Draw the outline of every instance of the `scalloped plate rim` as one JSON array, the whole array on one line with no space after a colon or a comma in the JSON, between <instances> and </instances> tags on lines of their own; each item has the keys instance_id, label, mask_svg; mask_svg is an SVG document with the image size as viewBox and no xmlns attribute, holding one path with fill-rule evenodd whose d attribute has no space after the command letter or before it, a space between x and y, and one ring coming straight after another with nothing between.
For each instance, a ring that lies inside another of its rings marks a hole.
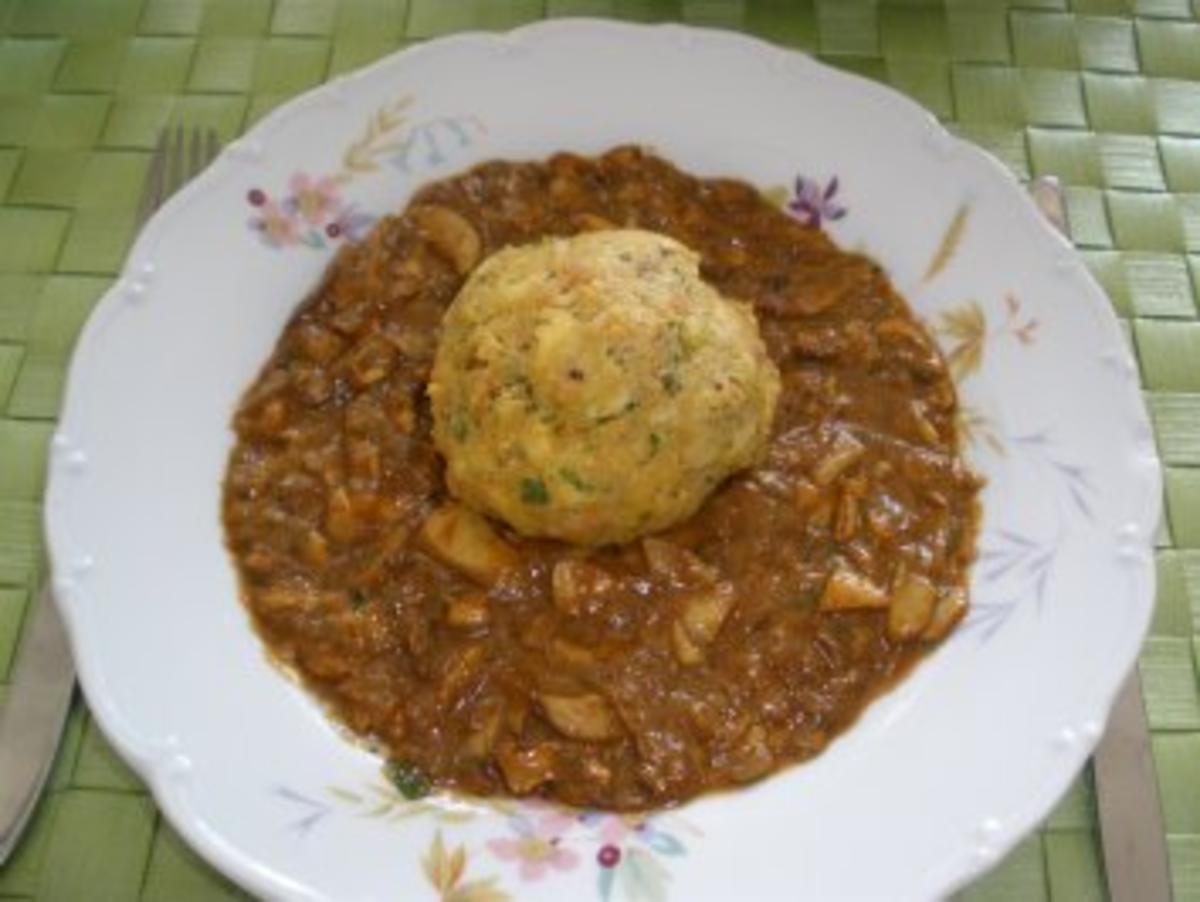
<instances>
[{"instance_id":1,"label":"scalloped plate rim","mask_svg":"<svg viewBox=\"0 0 1200 902\"><path fill-rule=\"evenodd\" d=\"M99 333L119 302L123 283L179 216L235 165L230 149L251 146L305 111L329 92L387 70L400 58L411 59L452 46L478 46L487 50L582 28L607 30L615 34L651 31L680 35L703 35L703 40L727 42L802 61L808 75L828 80L850 82L905 110L905 115L923 120L925 130L968 156L991 180L1004 182L1012 192L1024 193L1018 181L993 155L949 132L930 112L899 92L858 75L832 68L807 55L743 33L671 23L639 25L608 20L570 17L530 24L505 32L469 31L440 37L396 52L351 73L340 75L274 109L226 149L208 170L173 196L147 223L136 238L115 281L98 302L81 333L69 367L58 430L67 428L85 392L80 383ZM321 898L301 885L265 868L224 839L218 829L198 817L185 792L179 791L165 759L145 747L104 692L103 663L94 658L71 605L58 600L79 668L83 692L105 735L148 784L159 807L175 829L204 855L248 890L274 896L282 892L298 898ZM972 868L937 874L927 889L940 896L956 890L987 869L1037 825L1070 784L1100 738L1086 734L1070 753L1070 766L1057 769L1015 817L1009 818L993 844L997 856ZM1129 633L1110 684L1096 689L1095 718L1105 724L1125 675L1133 668L1151 621L1155 581L1153 558L1148 555L1138 568L1140 592L1140 629ZM61 571L66 525L60 521L61 492L69 492L68 478L57 472L50 457L44 521L53 573ZM1149 549L1161 512L1162 472L1156 457L1152 472L1143 474L1141 527ZM1102 304L1101 320L1117 342L1124 340L1101 287L1076 258L1076 265L1086 281L1089 303ZM1062 249L1074 249L1027 200L1025 224ZM1139 401L1126 412L1149 425L1147 410Z\"/></svg>"}]
</instances>

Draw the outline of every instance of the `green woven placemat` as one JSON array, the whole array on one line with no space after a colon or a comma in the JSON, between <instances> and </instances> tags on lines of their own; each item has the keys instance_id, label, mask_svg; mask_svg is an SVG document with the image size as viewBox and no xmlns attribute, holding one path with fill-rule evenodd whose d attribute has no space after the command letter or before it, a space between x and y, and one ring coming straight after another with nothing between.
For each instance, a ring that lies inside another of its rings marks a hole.
<instances>
[{"instance_id":1,"label":"green woven placemat","mask_svg":"<svg viewBox=\"0 0 1200 902\"><path fill-rule=\"evenodd\" d=\"M0 700L39 567L43 463L73 341L89 310L119 269L131 235L135 205L157 132L167 123L212 124L226 142L288 96L412 42L465 28L506 28L547 16L587 14L638 20L672 20L742 29L893 85L999 156L1017 175L1056 174L1067 184L1071 235L1121 317L1137 353L1166 471L1166 514L1158 540L1159 593L1152 634L1142 655L1143 679L1164 806L1176 899L1200 900L1200 323L1200 0L891 0L170 0L0 0ZM16 856L0 872L0 897L77 900L208 900L241 895L193 855L163 821L138 780L116 759L80 702L75 707L46 799ZM1084 773L1042 828L964 896L971 899L1076 900L1105 898L1090 774Z\"/></svg>"}]
</instances>

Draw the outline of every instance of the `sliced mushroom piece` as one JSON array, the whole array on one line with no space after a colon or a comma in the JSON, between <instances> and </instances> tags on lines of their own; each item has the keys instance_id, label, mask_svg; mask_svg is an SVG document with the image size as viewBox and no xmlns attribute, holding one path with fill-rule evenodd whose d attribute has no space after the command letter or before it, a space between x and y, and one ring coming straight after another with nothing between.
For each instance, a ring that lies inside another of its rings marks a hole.
<instances>
[{"instance_id":1,"label":"sliced mushroom piece","mask_svg":"<svg viewBox=\"0 0 1200 902\"><path fill-rule=\"evenodd\" d=\"M296 586L275 586L263 590L257 594L255 600L260 608L272 612L292 610L302 610L315 607L321 599L318 592L311 588Z\"/></svg>"},{"instance_id":2,"label":"sliced mushroom piece","mask_svg":"<svg viewBox=\"0 0 1200 902\"><path fill-rule=\"evenodd\" d=\"M348 337L353 338L362 332L370 320L371 307L366 303L352 301L349 305L339 310L330 317L329 322L337 331Z\"/></svg>"},{"instance_id":3,"label":"sliced mushroom piece","mask_svg":"<svg viewBox=\"0 0 1200 902\"><path fill-rule=\"evenodd\" d=\"M337 542L346 543L353 541L359 534L363 524L354 511L349 494L344 488L339 487L330 494L326 505L325 526L327 534Z\"/></svg>"},{"instance_id":4,"label":"sliced mushroom piece","mask_svg":"<svg viewBox=\"0 0 1200 902\"><path fill-rule=\"evenodd\" d=\"M438 702L443 707L454 704L471 688L481 674L485 657L483 644L472 644L456 649L442 666L440 682L437 693Z\"/></svg>"},{"instance_id":5,"label":"sliced mushroom piece","mask_svg":"<svg viewBox=\"0 0 1200 902\"><path fill-rule=\"evenodd\" d=\"M931 445L938 445L941 440L941 435L937 428L927 415L925 405L920 401L913 400L910 405L910 415L916 431L920 439Z\"/></svg>"},{"instance_id":6,"label":"sliced mushroom piece","mask_svg":"<svg viewBox=\"0 0 1200 902\"><path fill-rule=\"evenodd\" d=\"M814 467L812 477L818 486L827 486L862 458L865 452L865 446L849 432L838 432L829 451Z\"/></svg>"},{"instance_id":7,"label":"sliced mushroom piece","mask_svg":"<svg viewBox=\"0 0 1200 902\"><path fill-rule=\"evenodd\" d=\"M532 704L527 696L509 696L504 712L504 724L508 732L516 736L523 732Z\"/></svg>"},{"instance_id":8,"label":"sliced mushroom piece","mask_svg":"<svg viewBox=\"0 0 1200 902\"><path fill-rule=\"evenodd\" d=\"M448 602L445 613L446 623L450 626L462 629L476 629L487 625L490 617L490 613L487 596L481 593L472 593L467 595L457 597Z\"/></svg>"},{"instance_id":9,"label":"sliced mushroom piece","mask_svg":"<svg viewBox=\"0 0 1200 902\"><path fill-rule=\"evenodd\" d=\"M875 538L885 543L891 543L896 540L897 532L897 526L883 509L873 507L868 510L866 517L866 522L870 531Z\"/></svg>"},{"instance_id":10,"label":"sliced mushroom piece","mask_svg":"<svg viewBox=\"0 0 1200 902\"><path fill-rule=\"evenodd\" d=\"M397 394L392 397L389 407L390 420L397 430L406 435L412 434L416 426L416 410L412 398L406 394Z\"/></svg>"},{"instance_id":11,"label":"sliced mushroom piece","mask_svg":"<svg viewBox=\"0 0 1200 902\"><path fill-rule=\"evenodd\" d=\"M484 517L459 504L451 503L436 510L427 518L420 531L420 539L424 547L440 560L483 585L492 585L505 571L519 563L519 556L495 531Z\"/></svg>"},{"instance_id":12,"label":"sliced mushroom piece","mask_svg":"<svg viewBox=\"0 0 1200 902\"><path fill-rule=\"evenodd\" d=\"M715 640L736 602L735 590L731 583L723 582L711 588L688 596L683 602L679 617L672 627L672 645L677 660L684 665L693 665L703 660L705 648Z\"/></svg>"},{"instance_id":13,"label":"sliced mushroom piece","mask_svg":"<svg viewBox=\"0 0 1200 902\"><path fill-rule=\"evenodd\" d=\"M690 595L684 603L679 621L691 638L699 643L708 644L714 640L734 606L736 597L733 585L728 582L722 582L710 589Z\"/></svg>"},{"instance_id":14,"label":"sliced mushroom piece","mask_svg":"<svg viewBox=\"0 0 1200 902\"><path fill-rule=\"evenodd\" d=\"M504 706L502 701L496 700L481 704L472 720L473 731L464 743L463 750L468 757L475 759L485 759L491 752L499 735L500 728L504 719Z\"/></svg>"},{"instance_id":15,"label":"sliced mushroom piece","mask_svg":"<svg viewBox=\"0 0 1200 902\"><path fill-rule=\"evenodd\" d=\"M467 275L479 262L482 252L482 244L479 234L469 221L460 214L444 206L427 204L413 208L411 214L422 234L438 254L448 260L460 275Z\"/></svg>"},{"instance_id":16,"label":"sliced mushroom piece","mask_svg":"<svg viewBox=\"0 0 1200 902\"><path fill-rule=\"evenodd\" d=\"M342 348L342 340L333 333L321 326L313 322L306 322L298 326L295 335L295 339L300 349L307 358L317 363L327 363L339 354Z\"/></svg>"},{"instance_id":17,"label":"sliced mushroom piece","mask_svg":"<svg viewBox=\"0 0 1200 902\"><path fill-rule=\"evenodd\" d=\"M421 258L415 254L396 261L392 263L387 274L386 284L391 300L400 300L414 296L420 289L425 279L425 268Z\"/></svg>"},{"instance_id":18,"label":"sliced mushroom piece","mask_svg":"<svg viewBox=\"0 0 1200 902\"><path fill-rule=\"evenodd\" d=\"M394 346L379 334L371 334L360 341L349 353L347 357L349 370L356 384L360 387L366 387L386 378L395 363L397 352Z\"/></svg>"},{"instance_id":19,"label":"sliced mushroom piece","mask_svg":"<svg viewBox=\"0 0 1200 902\"><path fill-rule=\"evenodd\" d=\"M819 608L823 611L837 611L883 609L889 607L889 597L885 590L863 574L842 565L835 569L827 580L819 602Z\"/></svg>"},{"instance_id":20,"label":"sliced mushroom piece","mask_svg":"<svg viewBox=\"0 0 1200 902\"><path fill-rule=\"evenodd\" d=\"M928 337L916 323L900 317L888 317L878 322L875 326L875 333L880 339L887 340L906 341L923 350L928 350L930 346Z\"/></svg>"},{"instance_id":21,"label":"sliced mushroom piece","mask_svg":"<svg viewBox=\"0 0 1200 902\"><path fill-rule=\"evenodd\" d=\"M767 742L767 733L763 726L755 723L739 741L730 758L729 775L739 782L750 782L768 773L774 764L774 757Z\"/></svg>"},{"instance_id":22,"label":"sliced mushroom piece","mask_svg":"<svg viewBox=\"0 0 1200 902\"><path fill-rule=\"evenodd\" d=\"M833 536L839 542L847 542L854 537L858 530L861 520L858 496L848 491L842 491L838 501L834 521Z\"/></svg>"},{"instance_id":23,"label":"sliced mushroom piece","mask_svg":"<svg viewBox=\"0 0 1200 902\"><path fill-rule=\"evenodd\" d=\"M814 506L808 511L807 522L810 531L827 529L833 521L835 509L835 498L826 495L820 498Z\"/></svg>"},{"instance_id":24,"label":"sliced mushroom piece","mask_svg":"<svg viewBox=\"0 0 1200 902\"><path fill-rule=\"evenodd\" d=\"M829 310L844 299L844 291L841 286L826 287L821 282L806 282L801 289L785 300L777 314L786 318L795 318L803 316L813 316Z\"/></svg>"},{"instance_id":25,"label":"sliced mushroom piece","mask_svg":"<svg viewBox=\"0 0 1200 902\"><path fill-rule=\"evenodd\" d=\"M421 302L413 301L405 309L410 315L409 319L402 321L394 320L385 322L380 333L401 355L411 362L420 362L431 361L435 355L438 342L435 327L440 319L429 322L424 318L416 315L421 309Z\"/></svg>"},{"instance_id":26,"label":"sliced mushroom piece","mask_svg":"<svg viewBox=\"0 0 1200 902\"><path fill-rule=\"evenodd\" d=\"M538 700L544 713L553 726L569 738L590 741L608 740L617 737L620 732L619 721L608 701L599 694L591 693L573 696L539 693Z\"/></svg>"},{"instance_id":27,"label":"sliced mushroom piece","mask_svg":"<svg viewBox=\"0 0 1200 902\"><path fill-rule=\"evenodd\" d=\"M966 591L960 588L950 588L942 591L937 601L930 619L922 634L922 640L933 642L942 640L965 616L968 607Z\"/></svg>"},{"instance_id":28,"label":"sliced mushroom piece","mask_svg":"<svg viewBox=\"0 0 1200 902\"><path fill-rule=\"evenodd\" d=\"M299 397L310 406L318 407L331 397L334 389L334 382L328 370L321 367L297 362L292 369L292 382Z\"/></svg>"},{"instance_id":29,"label":"sliced mushroom piece","mask_svg":"<svg viewBox=\"0 0 1200 902\"><path fill-rule=\"evenodd\" d=\"M599 566L584 560L565 558L556 563L552 571L551 581L552 595L555 606L564 613L573 616L578 615L583 609L588 599L598 597L610 591L616 583L609 573Z\"/></svg>"},{"instance_id":30,"label":"sliced mushroom piece","mask_svg":"<svg viewBox=\"0 0 1200 902\"><path fill-rule=\"evenodd\" d=\"M529 649L545 651L554 637L556 623L552 612L544 610L526 619L520 629L519 641Z\"/></svg>"},{"instance_id":31,"label":"sliced mushroom piece","mask_svg":"<svg viewBox=\"0 0 1200 902\"><path fill-rule=\"evenodd\" d=\"M571 218L572 224L576 226L580 231L598 231L615 229L617 227L609 220L596 214L584 212L574 214Z\"/></svg>"},{"instance_id":32,"label":"sliced mushroom piece","mask_svg":"<svg viewBox=\"0 0 1200 902\"><path fill-rule=\"evenodd\" d=\"M404 551L411 537L411 530L408 524L402 522L392 527L376 546L374 552L358 573L358 581L365 584L375 584L382 578L389 563Z\"/></svg>"},{"instance_id":33,"label":"sliced mushroom piece","mask_svg":"<svg viewBox=\"0 0 1200 902\"><path fill-rule=\"evenodd\" d=\"M243 400L239 414L246 414L254 407L271 398L280 395L289 385L291 380L288 370L282 366L277 366L261 378L249 391Z\"/></svg>"},{"instance_id":34,"label":"sliced mushroom piece","mask_svg":"<svg viewBox=\"0 0 1200 902\"><path fill-rule=\"evenodd\" d=\"M323 570L329 565L329 550L327 541L321 533L314 529L310 529L306 534L301 547L301 553L306 563L318 570Z\"/></svg>"},{"instance_id":35,"label":"sliced mushroom piece","mask_svg":"<svg viewBox=\"0 0 1200 902\"><path fill-rule=\"evenodd\" d=\"M820 500L821 493L814 483L800 476L795 482L792 495L796 507L802 512L809 510Z\"/></svg>"},{"instance_id":36,"label":"sliced mushroom piece","mask_svg":"<svg viewBox=\"0 0 1200 902\"><path fill-rule=\"evenodd\" d=\"M643 552L650 570L654 575L671 582L685 583L693 581L714 582L719 578L719 571L714 567L704 562L699 556L687 549L672 542L655 538L645 538L642 542Z\"/></svg>"},{"instance_id":37,"label":"sliced mushroom piece","mask_svg":"<svg viewBox=\"0 0 1200 902\"><path fill-rule=\"evenodd\" d=\"M562 638L556 638L550 641L547 650L548 656L552 661L572 668L583 669L593 667L597 662L596 656L589 648Z\"/></svg>"},{"instance_id":38,"label":"sliced mushroom piece","mask_svg":"<svg viewBox=\"0 0 1200 902\"><path fill-rule=\"evenodd\" d=\"M675 656L679 663L686 666L690 666L701 663L705 657L705 652L688 634L681 622L677 621L672 624L672 645Z\"/></svg>"},{"instance_id":39,"label":"sliced mushroom piece","mask_svg":"<svg viewBox=\"0 0 1200 902\"><path fill-rule=\"evenodd\" d=\"M265 545L258 545L245 552L242 562L246 569L260 577L270 575L284 567L284 558L280 553Z\"/></svg>"},{"instance_id":40,"label":"sliced mushroom piece","mask_svg":"<svg viewBox=\"0 0 1200 902\"><path fill-rule=\"evenodd\" d=\"M582 776L591 782L606 786L611 783L613 776L612 769L597 757L591 757L584 760L581 765Z\"/></svg>"},{"instance_id":41,"label":"sliced mushroom piece","mask_svg":"<svg viewBox=\"0 0 1200 902\"><path fill-rule=\"evenodd\" d=\"M555 757L553 745L543 743L524 749L510 743L503 743L496 749L496 758L509 789L517 795L527 794L555 777Z\"/></svg>"},{"instance_id":42,"label":"sliced mushroom piece","mask_svg":"<svg viewBox=\"0 0 1200 902\"><path fill-rule=\"evenodd\" d=\"M283 398L276 397L269 400L261 406L253 425L258 434L271 436L279 434L286 425L288 408L287 403Z\"/></svg>"},{"instance_id":43,"label":"sliced mushroom piece","mask_svg":"<svg viewBox=\"0 0 1200 902\"><path fill-rule=\"evenodd\" d=\"M930 580L920 574L910 573L902 576L893 590L891 604L889 611L887 630L890 638L897 641L909 641L920 636L929 624L933 613L937 594L936 588Z\"/></svg>"}]
</instances>

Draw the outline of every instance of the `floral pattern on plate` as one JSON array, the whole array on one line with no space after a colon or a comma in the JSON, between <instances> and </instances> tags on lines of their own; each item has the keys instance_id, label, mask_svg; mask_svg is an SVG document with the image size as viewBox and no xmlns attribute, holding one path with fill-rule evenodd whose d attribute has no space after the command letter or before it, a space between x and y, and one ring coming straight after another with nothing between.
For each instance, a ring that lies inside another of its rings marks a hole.
<instances>
[{"instance_id":1,"label":"floral pattern on plate","mask_svg":"<svg viewBox=\"0 0 1200 902\"><path fill-rule=\"evenodd\" d=\"M818 227L824 222L836 221L844 217L848 211L836 199L839 188L839 180L837 176L833 176L823 185L815 179L798 176L794 184L792 197L787 201L786 208L790 214L811 226Z\"/></svg>"},{"instance_id":2,"label":"floral pattern on plate","mask_svg":"<svg viewBox=\"0 0 1200 902\"><path fill-rule=\"evenodd\" d=\"M438 825L421 867L442 902L498 902L509 898L496 877L464 879L470 855L477 861L486 853L517 884L539 883L582 868L595 868L596 892L600 901L659 902L666 900L671 880L671 861L689 853L684 835L698 841L703 832L676 814L621 814L598 811L581 811L544 802L503 799L456 800L453 795L433 795L411 800L398 789L379 782L360 790L329 786L327 799L283 786L274 787L274 796L288 804L292 813L286 827L302 838L339 813L392 822L427 819ZM447 849L443 830L471 822L483 813L502 818L506 830L488 838L474 854L465 845Z\"/></svg>"},{"instance_id":3,"label":"floral pattern on plate","mask_svg":"<svg viewBox=\"0 0 1200 902\"><path fill-rule=\"evenodd\" d=\"M630 902L662 902L668 897L671 861L688 855L688 842L702 838L700 830L676 814L632 815L574 809L542 802L501 799L460 799L440 794L411 800L396 788L375 782L361 791L330 786L324 798L279 785L273 793L293 811L286 827L305 838L328 819L342 813L395 823L421 819L436 823L433 841L421 864L427 880L443 902L495 902L509 898L498 877L464 879L468 860L490 863L514 885L541 883L583 869L595 870L597 898L605 902L621 899ZM502 818L504 831L488 837L474 853L464 844L448 850L444 830L475 821L482 814Z\"/></svg>"},{"instance_id":4,"label":"floral pattern on plate","mask_svg":"<svg viewBox=\"0 0 1200 902\"><path fill-rule=\"evenodd\" d=\"M406 96L375 111L358 137L343 149L340 168L332 174L313 174L302 170L291 175L286 192L277 196L260 187L252 187L245 195L252 212L247 225L271 249L281 249L300 245L321 251L337 243L359 241L379 218L346 196L345 189L355 179L378 172L385 166L406 177L444 164L487 132L481 120L474 116L438 116L410 124L407 116L413 100Z\"/></svg>"},{"instance_id":5,"label":"floral pattern on plate","mask_svg":"<svg viewBox=\"0 0 1200 902\"><path fill-rule=\"evenodd\" d=\"M959 426L965 445L983 445L994 453L1016 457L1023 472L1043 480L1043 496L1052 499L1055 525L1046 534L1000 529L985 532L976 564L977 591L959 635L978 635L983 642L992 639L1027 599L1032 599L1039 615L1062 551L1077 518L1091 522L1093 487L1085 468L1064 458L1050 430L1042 429L1002 436L987 416L960 399ZM1026 350L1035 346L1041 324L1037 316L1030 315L1014 293L1005 293L999 315L989 313L982 303L971 298L941 312L931 325L931 332L943 342L943 352L955 381L959 386L982 370L987 349L994 342L1010 339ZM950 266L966 236L971 212L969 204L962 204L950 220L920 282L928 285Z\"/></svg>"}]
</instances>

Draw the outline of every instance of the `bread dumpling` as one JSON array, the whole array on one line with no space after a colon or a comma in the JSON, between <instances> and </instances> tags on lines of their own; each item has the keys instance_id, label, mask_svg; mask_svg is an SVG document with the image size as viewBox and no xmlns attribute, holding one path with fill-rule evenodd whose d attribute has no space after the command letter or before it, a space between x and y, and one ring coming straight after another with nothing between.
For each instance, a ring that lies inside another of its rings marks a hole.
<instances>
[{"instance_id":1,"label":"bread dumpling","mask_svg":"<svg viewBox=\"0 0 1200 902\"><path fill-rule=\"evenodd\" d=\"M472 507L507 522L521 533L591 546L622 542L666 528L695 512L712 490L730 474L755 464L765 451L780 386L779 372L768 356L750 306L724 298L699 276L699 256L672 238L642 230L608 230L499 250L475 269L446 313L429 387L436 445L445 459L449 491Z\"/></svg>"}]
</instances>

